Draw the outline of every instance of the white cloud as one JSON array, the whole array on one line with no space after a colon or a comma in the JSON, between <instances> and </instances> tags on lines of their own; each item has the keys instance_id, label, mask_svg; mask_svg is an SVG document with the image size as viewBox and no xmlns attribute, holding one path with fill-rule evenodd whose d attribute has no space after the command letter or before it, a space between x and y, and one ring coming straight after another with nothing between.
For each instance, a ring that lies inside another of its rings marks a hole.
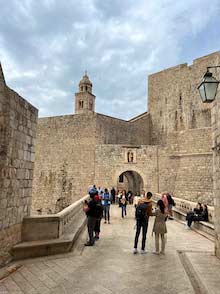
<instances>
[{"instance_id":1,"label":"white cloud","mask_svg":"<svg viewBox=\"0 0 220 294\"><path fill-rule=\"evenodd\" d=\"M96 110L117 117L126 118L136 115L146 109L146 78L148 74L209 53L219 48L220 42L216 38L210 39L208 51L203 50L198 40L205 35L211 36L211 32L220 27L219 14L220 4L218 0L213 0L210 6L205 0L187 0L183 1L165 0L136 0L70 0L66 2L59 0L26 0L22 1L8 0L7 5L3 5L4 0L0 0L0 57L8 84L40 109L40 115L47 116L68 114L73 108L73 93L78 90L78 83L86 68L94 86L94 93L97 97L96 102ZM3 17L11 14L10 18Z\"/></svg>"}]
</instances>

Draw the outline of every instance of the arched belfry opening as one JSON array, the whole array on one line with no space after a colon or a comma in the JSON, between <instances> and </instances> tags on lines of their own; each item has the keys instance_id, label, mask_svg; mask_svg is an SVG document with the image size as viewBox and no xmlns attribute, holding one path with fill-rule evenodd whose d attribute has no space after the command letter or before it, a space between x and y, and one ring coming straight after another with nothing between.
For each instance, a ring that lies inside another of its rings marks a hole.
<instances>
[{"instance_id":1,"label":"arched belfry opening","mask_svg":"<svg viewBox=\"0 0 220 294\"><path fill-rule=\"evenodd\" d=\"M118 176L117 183L117 189L120 190L132 191L133 195L140 195L141 192L144 188L144 184L143 179L139 173L135 171L129 170L122 173Z\"/></svg>"}]
</instances>

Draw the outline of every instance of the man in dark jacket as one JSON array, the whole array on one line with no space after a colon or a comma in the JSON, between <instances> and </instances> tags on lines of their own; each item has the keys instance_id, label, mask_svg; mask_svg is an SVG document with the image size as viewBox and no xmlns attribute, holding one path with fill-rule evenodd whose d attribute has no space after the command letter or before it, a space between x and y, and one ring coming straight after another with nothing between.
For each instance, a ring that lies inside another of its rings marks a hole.
<instances>
[{"instance_id":1,"label":"man in dark jacket","mask_svg":"<svg viewBox=\"0 0 220 294\"><path fill-rule=\"evenodd\" d=\"M93 246L94 244L94 231L97 218L97 206L98 202L95 199L95 193L91 192L90 193L90 200L89 202L85 201L83 207L84 212L86 212L87 218L87 227L88 229L89 241L83 245L88 246Z\"/></svg>"},{"instance_id":2,"label":"man in dark jacket","mask_svg":"<svg viewBox=\"0 0 220 294\"><path fill-rule=\"evenodd\" d=\"M134 249L133 253L136 254L138 253L137 247L138 243L138 241L141 229L142 227L142 239L141 254L145 254L146 253L145 249L146 237L148 226L148 222L149 216L152 216L152 199L151 201L152 194L151 192L147 192L147 195L139 201L137 206L136 209L135 218L136 216L136 231L134 245Z\"/></svg>"}]
</instances>

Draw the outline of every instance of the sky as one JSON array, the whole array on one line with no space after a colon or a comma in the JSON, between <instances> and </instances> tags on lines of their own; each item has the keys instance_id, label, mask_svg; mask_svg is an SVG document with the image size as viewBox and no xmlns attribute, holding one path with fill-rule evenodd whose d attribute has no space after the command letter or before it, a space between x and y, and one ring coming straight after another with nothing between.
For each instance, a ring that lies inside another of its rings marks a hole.
<instances>
[{"instance_id":1,"label":"sky","mask_svg":"<svg viewBox=\"0 0 220 294\"><path fill-rule=\"evenodd\" d=\"M140 114L147 110L147 76L158 71L183 63L191 64L194 59L220 50L220 0L187 0L181 1L163 0L31 0L0 0L0 57L7 85L39 109L39 117L74 114L74 95L78 90L78 84L86 69L93 84L93 93L96 97L96 112L127 120Z\"/></svg>"}]
</instances>

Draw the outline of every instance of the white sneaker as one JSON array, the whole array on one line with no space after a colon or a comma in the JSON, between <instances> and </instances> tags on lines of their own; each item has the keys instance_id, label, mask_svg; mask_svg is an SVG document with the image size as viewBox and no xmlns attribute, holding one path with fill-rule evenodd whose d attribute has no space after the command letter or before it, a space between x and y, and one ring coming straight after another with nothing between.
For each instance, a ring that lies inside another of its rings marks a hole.
<instances>
[{"instance_id":1,"label":"white sneaker","mask_svg":"<svg viewBox=\"0 0 220 294\"><path fill-rule=\"evenodd\" d=\"M146 254L148 252L145 250L141 250L140 254L141 253L142 254Z\"/></svg>"},{"instance_id":2,"label":"white sneaker","mask_svg":"<svg viewBox=\"0 0 220 294\"><path fill-rule=\"evenodd\" d=\"M133 254L137 254L138 252L137 248L134 248L133 253Z\"/></svg>"},{"instance_id":3,"label":"white sneaker","mask_svg":"<svg viewBox=\"0 0 220 294\"><path fill-rule=\"evenodd\" d=\"M186 226L186 230L191 230L191 229L187 224Z\"/></svg>"},{"instance_id":4,"label":"white sneaker","mask_svg":"<svg viewBox=\"0 0 220 294\"><path fill-rule=\"evenodd\" d=\"M153 254L158 255L159 255L159 252L158 251L154 251Z\"/></svg>"}]
</instances>

